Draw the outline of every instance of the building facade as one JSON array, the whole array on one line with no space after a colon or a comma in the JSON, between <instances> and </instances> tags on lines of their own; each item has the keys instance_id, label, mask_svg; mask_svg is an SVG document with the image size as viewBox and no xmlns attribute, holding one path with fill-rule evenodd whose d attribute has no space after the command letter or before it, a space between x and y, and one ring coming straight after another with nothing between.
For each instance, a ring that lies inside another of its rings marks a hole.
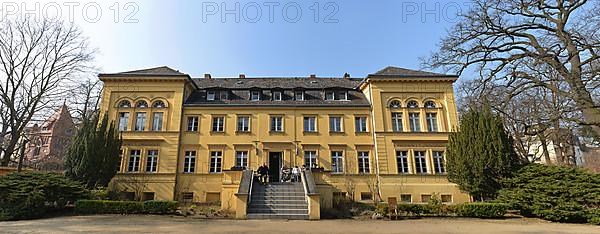
<instances>
[{"instance_id":1,"label":"building facade","mask_svg":"<svg viewBox=\"0 0 600 234\"><path fill-rule=\"evenodd\" d=\"M25 151L25 164L29 167L44 170L62 171L64 168L64 157L67 151L67 147L70 143L72 138L76 131L76 127L66 105L62 105L57 111L40 125L36 125L29 127L25 130L28 142Z\"/></svg>"},{"instance_id":2,"label":"building facade","mask_svg":"<svg viewBox=\"0 0 600 234\"><path fill-rule=\"evenodd\" d=\"M247 169L255 170L264 163L271 168L271 180L278 181L279 168L305 165L313 170L314 180L320 195L320 207L330 207L335 196L350 196L356 200L369 201L394 197L399 201L416 203L427 202L433 194L446 203L468 202L470 198L447 180L445 173L445 148L449 134L458 124L453 88L455 76L391 67L387 67L364 78L323 78L317 77L247 78L243 75L233 78L213 78L207 74L202 78L195 78L167 67L98 75L104 83L101 110L117 123L124 140L119 172L112 183L119 189L142 199L184 200L198 202L220 201L222 208L234 211L239 175L232 172Z\"/></svg>"}]
</instances>

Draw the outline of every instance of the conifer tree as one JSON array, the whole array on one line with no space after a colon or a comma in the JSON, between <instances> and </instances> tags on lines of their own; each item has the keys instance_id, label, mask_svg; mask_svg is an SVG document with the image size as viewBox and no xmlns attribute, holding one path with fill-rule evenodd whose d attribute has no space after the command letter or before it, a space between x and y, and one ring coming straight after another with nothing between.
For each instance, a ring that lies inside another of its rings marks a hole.
<instances>
[{"instance_id":1,"label":"conifer tree","mask_svg":"<svg viewBox=\"0 0 600 234\"><path fill-rule=\"evenodd\" d=\"M481 200L492 199L496 197L498 191L501 187L501 179L505 178L510 176L520 163L512 144L512 138L507 134L502 121L499 116L493 114L489 105L485 105L479 110L472 109L463 115L460 124L460 131L450 134L446 157L447 161L448 179L452 182L457 184L461 190L469 193L477 200Z\"/></svg>"},{"instance_id":2,"label":"conifer tree","mask_svg":"<svg viewBox=\"0 0 600 234\"><path fill-rule=\"evenodd\" d=\"M99 186L107 186L111 179L116 174L120 159L119 157L122 141L116 128L113 122L109 122L108 118L105 114L100 122L98 115L93 115L91 119L83 120L82 125L72 141L67 153L65 160L65 175L70 178L84 183L87 187L91 188Z\"/></svg>"}]
</instances>

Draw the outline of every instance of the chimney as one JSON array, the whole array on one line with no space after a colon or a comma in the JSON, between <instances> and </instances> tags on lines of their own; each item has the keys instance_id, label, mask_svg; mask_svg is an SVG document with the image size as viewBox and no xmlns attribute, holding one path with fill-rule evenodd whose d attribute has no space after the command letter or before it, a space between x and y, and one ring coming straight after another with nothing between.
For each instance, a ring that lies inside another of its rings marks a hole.
<instances>
[{"instance_id":1,"label":"chimney","mask_svg":"<svg viewBox=\"0 0 600 234\"><path fill-rule=\"evenodd\" d=\"M204 78L207 79L212 79L211 75L209 73L205 73L207 74L204 74Z\"/></svg>"},{"instance_id":2,"label":"chimney","mask_svg":"<svg viewBox=\"0 0 600 234\"><path fill-rule=\"evenodd\" d=\"M312 78L316 78L316 75L314 74L310 74L310 76L308 77Z\"/></svg>"},{"instance_id":3,"label":"chimney","mask_svg":"<svg viewBox=\"0 0 600 234\"><path fill-rule=\"evenodd\" d=\"M246 78L245 77L245 74L239 74L239 78L242 79Z\"/></svg>"},{"instance_id":4,"label":"chimney","mask_svg":"<svg viewBox=\"0 0 600 234\"><path fill-rule=\"evenodd\" d=\"M349 73L345 73L343 77L345 79L349 79L350 78L350 74Z\"/></svg>"}]
</instances>

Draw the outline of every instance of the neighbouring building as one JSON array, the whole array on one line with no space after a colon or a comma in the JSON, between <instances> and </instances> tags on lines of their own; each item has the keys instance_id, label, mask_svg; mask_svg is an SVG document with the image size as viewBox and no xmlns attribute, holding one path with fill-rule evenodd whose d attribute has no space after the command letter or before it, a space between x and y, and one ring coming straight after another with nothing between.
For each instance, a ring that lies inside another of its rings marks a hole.
<instances>
[{"instance_id":1,"label":"neighbouring building","mask_svg":"<svg viewBox=\"0 0 600 234\"><path fill-rule=\"evenodd\" d=\"M196 79L167 67L98 75L104 83L101 111L115 121L124 140L119 171L112 184L131 198L175 200L199 202L220 202L223 209L235 212L237 217L246 218L256 200L249 201L247 195L255 190L248 188L249 170L255 170L264 163L271 168L271 180L278 182L282 166L306 166L313 169L302 176L307 180L304 188L310 219L319 218L318 207L331 207L336 196L350 196L354 199L367 202L376 199L396 198L398 202L419 203L428 202L433 194L446 203L468 202L471 198L447 180L445 166L445 152L449 134L458 124L453 85L458 76L418 71L394 67L387 67L364 78L352 78L347 74L339 78L304 77L250 78L242 74L232 78L214 78L208 74Z\"/></svg>"},{"instance_id":2,"label":"neighbouring building","mask_svg":"<svg viewBox=\"0 0 600 234\"><path fill-rule=\"evenodd\" d=\"M28 141L25 151L24 163L28 166L36 169L60 171L64 169L64 162L63 160L76 129L75 125L66 105L62 105L57 111L40 125L35 125L24 130Z\"/></svg>"}]
</instances>

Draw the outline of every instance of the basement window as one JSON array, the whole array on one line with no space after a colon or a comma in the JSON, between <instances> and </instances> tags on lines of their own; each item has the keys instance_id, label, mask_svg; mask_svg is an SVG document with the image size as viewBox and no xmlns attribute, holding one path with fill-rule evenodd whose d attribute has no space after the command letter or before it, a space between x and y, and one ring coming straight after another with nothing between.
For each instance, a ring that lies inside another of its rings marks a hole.
<instances>
[{"instance_id":1,"label":"basement window","mask_svg":"<svg viewBox=\"0 0 600 234\"><path fill-rule=\"evenodd\" d=\"M370 192L361 192L360 196L360 200L364 201L373 200L372 197L373 199L372 193Z\"/></svg>"},{"instance_id":2,"label":"basement window","mask_svg":"<svg viewBox=\"0 0 600 234\"><path fill-rule=\"evenodd\" d=\"M155 198L155 193L153 192L144 192L142 196L142 200L145 201L154 200Z\"/></svg>"},{"instance_id":3,"label":"basement window","mask_svg":"<svg viewBox=\"0 0 600 234\"><path fill-rule=\"evenodd\" d=\"M193 192L184 192L182 193L181 194L181 200L182 202L186 202L188 203L193 202L194 194Z\"/></svg>"}]
</instances>

